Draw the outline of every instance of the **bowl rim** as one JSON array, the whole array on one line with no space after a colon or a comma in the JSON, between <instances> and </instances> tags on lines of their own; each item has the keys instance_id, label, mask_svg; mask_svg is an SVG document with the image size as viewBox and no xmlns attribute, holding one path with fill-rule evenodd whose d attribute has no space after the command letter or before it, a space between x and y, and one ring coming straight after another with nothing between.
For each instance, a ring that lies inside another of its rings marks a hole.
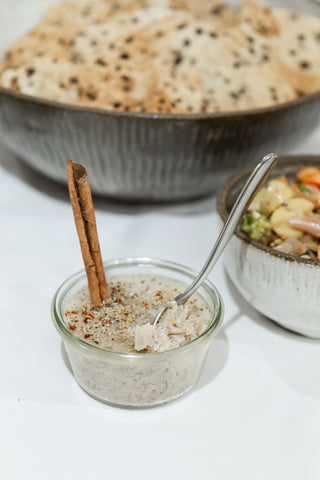
<instances>
[{"instance_id":1,"label":"bowl rim","mask_svg":"<svg viewBox=\"0 0 320 480\"><path fill-rule=\"evenodd\" d=\"M209 291L211 296L214 296L217 302L215 309L212 313L211 321L201 334L190 341L178 347L159 352L138 353L126 353L104 349L89 343L79 337L67 328L60 310L60 307L65 297L70 289L86 277L85 269L82 269L67 278L58 288L53 297L51 305L51 316L55 327L63 340L85 352L100 356L100 358L111 359L119 361L143 362L147 359L153 359L170 358L182 352L187 352L207 338L216 336L220 329L224 315L224 304L221 294L208 278L203 282L202 286ZM104 270L133 266L153 266L175 271L183 274L192 280L197 274L196 271L182 264L168 260L151 257L125 257L110 259L103 262Z\"/></svg>"},{"instance_id":2,"label":"bowl rim","mask_svg":"<svg viewBox=\"0 0 320 480\"><path fill-rule=\"evenodd\" d=\"M299 257L286 253L278 251L270 247L264 245L255 240L252 239L237 227L234 233L239 239L245 242L253 248L271 255L274 257L299 264L306 264L314 267L319 268L319 262L312 260ZM252 164L239 170L226 181L220 188L217 194L217 211L222 221L225 222L228 216L228 212L225 204L227 195L231 187L235 185L238 182L245 179L253 170L257 166ZM283 165L288 167L292 164L297 163L305 164L309 166L314 164L320 168L320 155L308 155L298 154L300 155L280 156L279 159ZM275 172L279 166L279 163L275 168Z\"/></svg>"},{"instance_id":3,"label":"bowl rim","mask_svg":"<svg viewBox=\"0 0 320 480\"><path fill-rule=\"evenodd\" d=\"M2 86L0 86L0 95L5 95L24 102L34 103L39 105L72 112L91 114L96 114L108 117L125 117L141 119L166 120L186 120L184 121L232 118L253 117L269 113L277 112L282 110L294 108L312 101L320 99L320 90L293 100L266 107L262 107L246 110L239 110L223 112L205 113L176 114L156 112L130 112L109 110L95 107L74 105L69 103L65 103L22 93Z\"/></svg>"}]
</instances>

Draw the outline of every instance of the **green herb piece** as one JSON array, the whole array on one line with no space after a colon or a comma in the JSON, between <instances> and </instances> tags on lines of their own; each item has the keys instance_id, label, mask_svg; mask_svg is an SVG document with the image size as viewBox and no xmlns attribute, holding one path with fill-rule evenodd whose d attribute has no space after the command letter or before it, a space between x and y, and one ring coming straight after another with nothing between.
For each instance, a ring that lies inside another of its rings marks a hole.
<instances>
[{"instance_id":1,"label":"green herb piece","mask_svg":"<svg viewBox=\"0 0 320 480\"><path fill-rule=\"evenodd\" d=\"M306 187L303 185L298 183L297 186L299 190L303 193L305 193L309 195L313 194L312 193L311 190Z\"/></svg>"},{"instance_id":2,"label":"green herb piece","mask_svg":"<svg viewBox=\"0 0 320 480\"><path fill-rule=\"evenodd\" d=\"M306 251L300 254L298 255L300 256L310 255L309 256L311 255L311 252L308 250L306 250Z\"/></svg>"}]
</instances>

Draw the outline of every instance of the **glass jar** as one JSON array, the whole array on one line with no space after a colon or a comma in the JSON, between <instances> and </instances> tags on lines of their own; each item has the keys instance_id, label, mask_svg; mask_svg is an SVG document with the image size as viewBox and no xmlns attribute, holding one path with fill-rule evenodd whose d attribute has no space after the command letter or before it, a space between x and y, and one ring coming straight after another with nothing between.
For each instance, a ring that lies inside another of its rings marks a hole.
<instances>
[{"instance_id":1,"label":"glass jar","mask_svg":"<svg viewBox=\"0 0 320 480\"><path fill-rule=\"evenodd\" d=\"M129 407L148 407L162 404L175 399L189 391L197 383L209 345L217 333L221 324L223 316L223 305L221 297L215 287L207 279L202 285L197 292L206 303L211 313L211 322L201 335L188 343L176 348L162 352L125 354L103 349L90 344L76 336L68 327L64 320L64 314L77 291L86 286L87 280L84 270L72 276L61 285L54 297L52 304L52 315L53 321L62 338L76 379L79 384L88 394L101 401L113 405ZM104 263L106 276L134 275L138 274L157 275L182 282L187 286L195 277L195 272L186 267L170 262L157 259L145 258L127 258L108 261Z\"/></svg>"}]
</instances>

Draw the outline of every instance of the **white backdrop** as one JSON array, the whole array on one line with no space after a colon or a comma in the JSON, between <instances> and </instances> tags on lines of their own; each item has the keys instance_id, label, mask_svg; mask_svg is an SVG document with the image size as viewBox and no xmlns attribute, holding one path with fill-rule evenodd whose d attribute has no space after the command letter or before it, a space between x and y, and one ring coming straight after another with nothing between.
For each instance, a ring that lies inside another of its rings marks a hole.
<instances>
[{"instance_id":1,"label":"white backdrop","mask_svg":"<svg viewBox=\"0 0 320 480\"><path fill-rule=\"evenodd\" d=\"M82 392L74 380L57 334L50 320L50 304L55 289L67 276L83 267L66 188L53 183L32 171L0 144L0 413L0 478L4 480L42 480L104 478L115 480L153 478L244 480L315 480L320 478L319 452L320 410L320 346L318 341L310 340L286 331L256 312L237 294L220 261L210 276L224 298L226 310L223 328L211 348L198 386L191 394L177 402L160 408L138 411L117 409L98 403ZM169 259L200 269L218 233L215 197L200 201L168 206L130 205L96 199L97 221L104 258L145 255ZM0 46L2 50L38 18L47 1L0 0ZM320 153L320 127L296 149L294 153Z\"/></svg>"}]
</instances>

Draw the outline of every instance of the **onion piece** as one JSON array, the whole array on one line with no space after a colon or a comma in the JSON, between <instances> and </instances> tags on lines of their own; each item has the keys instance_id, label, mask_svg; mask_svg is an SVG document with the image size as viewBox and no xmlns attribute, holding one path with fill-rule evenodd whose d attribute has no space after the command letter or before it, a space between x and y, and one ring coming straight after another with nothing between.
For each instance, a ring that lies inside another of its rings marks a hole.
<instances>
[{"instance_id":1,"label":"onion piece","mask_svg":"<svg viewBox=\"0 0 320 480\"><path fill-rule=\"evenodd\" d=\"M297 238L293 237L289 237L278 246L274 249L288 254L299 255L303 254L308 251L307 250L306 246L300 241Z\"/></svg>"}]
</instances>

